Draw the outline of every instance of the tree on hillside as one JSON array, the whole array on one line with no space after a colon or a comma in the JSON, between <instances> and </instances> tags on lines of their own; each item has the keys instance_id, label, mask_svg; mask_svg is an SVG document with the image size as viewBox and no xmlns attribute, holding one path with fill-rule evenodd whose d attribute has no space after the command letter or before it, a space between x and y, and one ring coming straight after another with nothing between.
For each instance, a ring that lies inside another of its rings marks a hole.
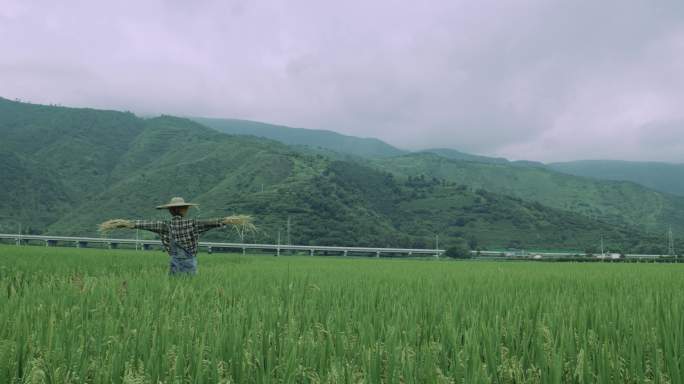
<instances>
[{"instance_id":1,"label":"tree on hillside","mask_svg":"<svg viewBox=\"0 0 684 384\"><path fill-rule=\"evenodd\" d=\"M476 238L474 237L469 237L467 242L468 244L468 248L471 250L475 250L478 246L478 242Z\"/></svg>"},{"instance_id":2,"label":"tree on hillside","mask_svg":"<svg viewBox=\"0 0 684 384\"><path fill-rule=\"evenodd\" d=\"M445 255L450 258L463 259L467 259L472 257L471 253L466 244L462 242L459 242L447 248Z\"/></svg>"}]
</instances>

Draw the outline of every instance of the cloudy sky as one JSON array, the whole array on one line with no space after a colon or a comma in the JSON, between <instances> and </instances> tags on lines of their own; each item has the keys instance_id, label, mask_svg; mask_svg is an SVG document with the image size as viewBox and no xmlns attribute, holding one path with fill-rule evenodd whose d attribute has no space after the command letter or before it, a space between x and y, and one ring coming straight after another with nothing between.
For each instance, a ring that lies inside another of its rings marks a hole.
<instances>
[{"instance_id":1,"label":"cloudy sky","mask_svg":"<svg viewBox=\"0 0 684 384\"><path fill-rule=\"evenodd\" d=\"M242 118L308 128L328 129L357 136L377 137L402 148L450 147L476 153L544 161L599 158L684 162L684 0L490 0L370 1L270 0L68 1L0 0L0 96L34 102L128 110L145 115L165 113L169 114Z\"/></svg>"}]
</instances>

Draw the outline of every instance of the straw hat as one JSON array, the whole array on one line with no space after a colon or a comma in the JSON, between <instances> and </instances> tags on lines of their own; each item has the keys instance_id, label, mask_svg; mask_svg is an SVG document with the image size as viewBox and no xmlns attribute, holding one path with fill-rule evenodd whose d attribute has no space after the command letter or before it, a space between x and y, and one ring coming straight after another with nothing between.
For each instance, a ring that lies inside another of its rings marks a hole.
<instances>
[{"instance_id":1,"label":"straw hat","mask_svg":"<svg viewBox=\"0 0 684 384\"><path fill-rule=\"evenodd\" d=\"M198 204L190 203L186 203L182 197L173 197L168 204L157 206L156 209L162 209L174 207L181 207L198 206Z\"/></svg>"}]
</instances>

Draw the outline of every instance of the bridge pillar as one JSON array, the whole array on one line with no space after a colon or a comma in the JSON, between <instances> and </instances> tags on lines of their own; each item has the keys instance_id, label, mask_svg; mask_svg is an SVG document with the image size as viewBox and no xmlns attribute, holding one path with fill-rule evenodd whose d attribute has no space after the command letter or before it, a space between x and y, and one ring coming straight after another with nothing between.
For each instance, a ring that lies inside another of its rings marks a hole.
<instances>
[{"instance_id":1,"label":"bridge pillar","mask_svg":"<svg viewBox=\"0 0 684 384\"><path fill-rule=\"evenodd\" d=\"M279 247L276 249L277 253L276 251L276 256L280 256L281 249Z\"/></svg>"},{"instance_id":2,"label":"bridge pillar","mask_svg":"<svg viewBox=\"0 0 684 384\"><path fill-rule=\"evenodd\" d=\"M310 249L310 256L314 256L314 249Z\"/></svg>"},{"instance_id":3,"label":"bridge pillar","mask_svg":"<svg viewBox=\"0 0 684 384\"><path fill-rule=\"evenodd\" d=\"M207 250L208 254L212 254L213 252L213 250L211 246L207 246Z\"/></svg>"},{"instance_id":4,"label":"bridge pillar","mask_svg":"<svg viewBox=\"0 0 684 384\"><path fill-rule=\"evenodd\" d=\"M380 251L377 251L376 254L376 258L379 258L380 256Z\"/></svg>"},{"instance_id":5,"label":"bridge pillar","mask_svg":"<svg viewBox=\"0 0 684 384\"><path fill-rule=\"evenodd\" d=\"M245 255L246 253L246 248L243 247L242 250L242 254Z\"/></svg>"},{"instance_id":6,"label":"bridge pillar","mask_svg":"<svg viewBox=\"0 0 684 384\"><path fill-rule=\"evenodd\" d=\"M343 255L346 256L348 255L348 251L346 250L345 249Z\"/></svg>"}]
</instances>

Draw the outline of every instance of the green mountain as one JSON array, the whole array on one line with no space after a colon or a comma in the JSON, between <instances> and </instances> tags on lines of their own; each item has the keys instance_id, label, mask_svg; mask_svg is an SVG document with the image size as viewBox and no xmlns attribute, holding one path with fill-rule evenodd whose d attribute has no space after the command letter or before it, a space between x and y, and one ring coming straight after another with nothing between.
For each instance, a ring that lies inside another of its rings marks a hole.
<instances>
[{"instance_id":1,"label":"green mountain","mask_svg":"<svg viewBox=\"0 0 684 384\"><path fill-rule=\"evenodd\" d=\"M551 169L568 174L603 180L618 180L634 182L655 190L676 195L684 196L684 164L679 164L656 162L638 162L603 160L586 160L573 162L553 163L546 165Z\"/></svg>"},{"instance_id":2,"label":"green mountain","mask_svg":"<svg viewBox=\"0 0 684 384\"><path fill-rule=\"evenodd\" d=\"M294 128L251 121L232 119L194 118L190 118L201 124L225 133L237 135L251 135L275 140L285 144L292 145L304 146L337 152L337 153L367 158L379 158L399 155L407 152L396 148L378 139L372 138L362 138L344 135L331 131L310 129Z\"/></svg>"},{"instance_id":3,"label":"green mountain","mask_svg":"<svg viewBox=\"0 0 684 384\"><path fill-rule=\"evenodd\" d=\"M65 186L46 169L33 161L24 159L11 152L0 149L0 172L2 184L0 188L0 232L8 232L15 233L26 230L26 226L36 223L48 223L57 220L61 213L68 209L71 204L71 199L67 194Z\"/></svg>"},{"instance_id":4,"label":"green mountain","mask_svg":"<svg viewBox=\"0 0 684 384\"><path fill-rule=\"evenodd\" d=\"M434 177L522 199L528 201L537 202L549 207L577 213L618 225L626 224L656 233L664 233L670 225L678 231L684 231L684 198L654 191L632 182L601 181L559 173L534 164L526 165L522 163L515 165L500 163L481 163L448 159L431 153L408 154L395 158L374 160L374 167L406 178L422 176Z\"/></svg>"},{"instance_id":5,"label":"green mountain","mask_svg":"<svg viewBox=\"0 0 684 384\"><path fill-rule=\"evenodd\" d=\"M473 247L582 248L597 244L601 233L613 250L654 249L660 240L628 225L612 223L498 193L490 192L441 178L403 177L358 162L338 160L319 154L309 154L277 142L251 136L236 136L220 133L189 120L167 116L143 120L127 113L23 104L0 99L0 132L6 139L0 145L3 185L0 206L0 229L13 232L18 222L32 231L68 235L95 235L95 224L110 218L160 218L165 214L152 208L173 196L182 196L200 203L199 217L244 213L254 215L260 231L244 240L259 242L276 242L279 230L283 243L431 247L436 234L443 245L466 243ZM236 233L224 230L209 233L206 238L225 241L240 241ZM115 236L132 236L124 232Z\"/></svg>"},{"instance_id":6,"label":"green mountain","mask_svg":"<svg viewBox=\"0 0 684 384\"><path fill-rule=\"evenodd\" d=\"M104 190L107 184L114 182L111 178L111 170L121 154L125 151L133 137L143 130L143 121L128 113L65 108L19 103L0 98L0 132L3 138L0 142L0 168L4 186L0 190L0 229L16 231L19 224L29 225L35 228L45 228L47 223L54 221L78 201L87 200Z\"/></svg>"}]
</instances>

